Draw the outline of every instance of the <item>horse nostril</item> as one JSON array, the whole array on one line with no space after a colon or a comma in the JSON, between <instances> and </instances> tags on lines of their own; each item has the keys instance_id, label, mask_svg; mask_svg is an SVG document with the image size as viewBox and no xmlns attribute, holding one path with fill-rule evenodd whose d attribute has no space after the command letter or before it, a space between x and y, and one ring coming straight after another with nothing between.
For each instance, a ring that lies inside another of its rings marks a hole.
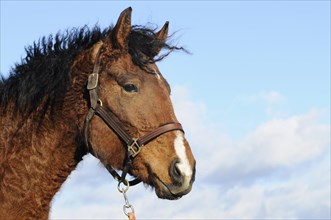
<instances>
[{"instance_id":1,"label":"horse nostril","mask_svg":"<svg viewBox=\"0 0 331 220\"><path fill-rule=\"evenodd\" d=\"M174 174L178 176L181 176L181 173L177 165L175 165Z\"/></svg>"},{"instance_id":2,"label":"horse nostril","mask_svg":"<svg viewBox=\"0 0 331 220\"><path fill-rule=\"evenodd\" d=\"M171 165L170 168L170 177L172 178L173 182L174 185L181 186L183 183L183 177L181 172L179 168L178 167L179 162L178 160L174 160Z\"/></svg>"}]
</instances>

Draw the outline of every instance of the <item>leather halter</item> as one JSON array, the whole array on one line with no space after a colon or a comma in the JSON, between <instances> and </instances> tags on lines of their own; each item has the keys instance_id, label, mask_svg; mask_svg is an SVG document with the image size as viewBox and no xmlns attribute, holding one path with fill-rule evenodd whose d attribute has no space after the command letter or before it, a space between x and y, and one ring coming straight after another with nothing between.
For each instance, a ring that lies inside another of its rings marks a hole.
<instances>
[{"instance_id":1,"label":"leather halter","mask_svg":"<svg viewBox=\"0 0 331 220\"><path fill-rule=\"evenodd\" d=\"M100 55L100 49L99 49L93 71L88 77L87 90L89 91L90 103L90 108L84 122L84 140L89 152L96 156L93 149L90 144L88 139L88 131L90 122L94 115L99 116L107 125L110 128L114 131L127 146L126 152L126 159L124 162L124 168L121 177L110 165L106 165L106 168L115 180L128 186L132 186L137 184L142 181L137 178L128 182L125 178L129 170L133 160L139 153L142 147L149 142L159 136L167 132L175 130L179 130L184 131L180 123L173 123L166 124L138 138L134 138L129 134L125 131L124 127L116 115L109 109L103 106L102 102L99 98L98 93L98 85L100 65L99 57Z\"/></svg>"}]
</instances>

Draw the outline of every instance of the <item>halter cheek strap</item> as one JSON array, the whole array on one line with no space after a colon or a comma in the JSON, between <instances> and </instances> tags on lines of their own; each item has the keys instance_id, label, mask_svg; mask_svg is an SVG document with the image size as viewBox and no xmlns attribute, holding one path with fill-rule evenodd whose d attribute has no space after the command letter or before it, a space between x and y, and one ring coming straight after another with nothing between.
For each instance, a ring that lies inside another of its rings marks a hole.
<instances>
[{"instance_id":1,"label":"halter cheek strap","mask_svg":"<svg viewBox=\"0 0 331 220\"><path fill-rule=\"evenodd\" d=\"M84 122L84 138L85 144L90 152L96 157L95 153L88 140L88 131L90 123L94 115L99 116L107 125L110 128L117 134L126 145L127 147L126 151L127 151L125 164L121 177L110 165L106 165L106 168L109 172L116 180L125 184L131 185L135 185L141 182L138 178L128 182L125 178L131 166L133 160L140 152L142 147L149 142L159 136L165 133L170 131L177 130L184 131L180 123L172 123L166 124L150 132L139 138L134 138L129 134L127 133L122 124L116 115L109 109L104 107L98 95L98 87L100 64L99 58L100 54L100 50L99 50L96 58L96 62L94 68L93 73L90 74L88 78L87 89L89 91L90 103L90 108Z\"/></svg>"}]
</instances>

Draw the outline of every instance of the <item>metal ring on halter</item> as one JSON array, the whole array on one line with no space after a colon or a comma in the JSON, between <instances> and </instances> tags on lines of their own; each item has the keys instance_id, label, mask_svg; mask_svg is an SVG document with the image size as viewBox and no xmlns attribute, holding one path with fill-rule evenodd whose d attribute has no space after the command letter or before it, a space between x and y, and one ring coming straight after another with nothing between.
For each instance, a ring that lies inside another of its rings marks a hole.
<instances>
[{"instance_id":1,"label":"metal ring on halter","mask_svg":"<svg viewBox=\"0 0 331 220\"><path fill-rule=\"evenodd\" d=\"M126 193L128 190L130 186L129 181L125 179L124 181L120 180L122 181L119 181L118 186L118 191L122 193ZM126 186L126 188L122 188L120 187L122 183Z\"/></svg>"},{"instance_id":2,"label":"metal ring on halter","mask_svg":"<svg viewBox=\"0 0 331 220\"><path fill-rule=\"evenodd\" d=\"M100 98L96 101L98 102L100 106L103 106L103 104Z\"/></svg>"}]
</instances>

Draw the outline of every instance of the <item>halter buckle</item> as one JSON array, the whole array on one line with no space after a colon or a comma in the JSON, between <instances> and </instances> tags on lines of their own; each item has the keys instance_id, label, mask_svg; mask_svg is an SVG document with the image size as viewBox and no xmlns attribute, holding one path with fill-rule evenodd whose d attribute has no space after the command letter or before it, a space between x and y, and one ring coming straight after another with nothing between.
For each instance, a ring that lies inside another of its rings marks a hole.
<instances>
[{"instance_id":1,"label":"halter buckle","mask_svg":"<svg viewBox=\"0 0 331 220\"><path fill-rule=\"evenodd\" d=\"M142 147L138 142L138 139L136 138L131 139L134 141L130 144L132 145L128 145L128 155L130 158L134 158L138 155L141 150L141 146Z\"/></svg>"},{"instance_id":2,"label":"halter buckle","mask_svg":"<svg viewBox=\"0 0 331 220\"><path fill-rule=\"evenodd\" d=\"M88 78L87 88L88 90L92 90L96 88L97 88L98 84L98 82L99 74L97 73L93 73L89 75Z\"/></svg>"}]
</instances>

